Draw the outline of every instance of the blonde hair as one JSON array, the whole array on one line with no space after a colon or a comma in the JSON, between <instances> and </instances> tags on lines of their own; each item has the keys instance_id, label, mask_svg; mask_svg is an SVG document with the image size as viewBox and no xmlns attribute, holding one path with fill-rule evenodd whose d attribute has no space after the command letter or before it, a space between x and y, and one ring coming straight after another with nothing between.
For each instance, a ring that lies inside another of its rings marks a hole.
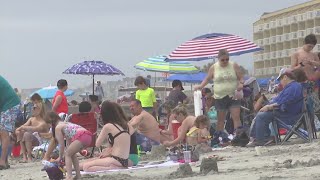
<instances>
[{"instance_id":1,"label":"blonde hair","mask_svg":"<svg viewBox=\"0 0 320 180\"><path fill-rule=\"evenodd\" d=\"M222 57L223 56L229 56L229 53L227 49L222 49L220 50L219 50L218 54L218 58Z\"/></svg>"},{"instance_id":2,"label":"blonde hair","mask_svg":"<svg viewBox=\"0 0 320 180\"><path fill-rule=\"evenodd\" d=\"M188 116L188 114L186 106L181 104L182 105L179 105L172 110L173 115L174 114L178 114L176 115L181 114L185 116Z\"/></svg>"},{"instance_id":3,"label":"blonde hair","mask_svg":"<svg viewBox=\"0 0 320 180\"><path fill-rule=\"evenodd\" d=\"M210 121L208 117L204 115L199 115L201 116L197 116L197 118L195 120L194 125L198 128L199 128L201 124L208 125L210 124Z\"/></svg>"}]
</instances>

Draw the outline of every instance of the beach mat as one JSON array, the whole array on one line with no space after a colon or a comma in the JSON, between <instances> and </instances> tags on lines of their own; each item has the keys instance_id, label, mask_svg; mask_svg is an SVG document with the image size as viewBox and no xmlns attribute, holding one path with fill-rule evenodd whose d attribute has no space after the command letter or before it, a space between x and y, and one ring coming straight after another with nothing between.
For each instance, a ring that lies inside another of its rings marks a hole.
<instances>
[{"instance_id":1,"label":"beach mat","mask_svg":"<svg viewBox=\"0 0 320 180\"><path fill-rule=\"evenodd\" d=\"M145 169L152 168L169 167L173 166L177 166L181 163L177 162L171 161L153 161L151 162L142 162L140 163L136 166L130 167L126 169L116 169L103 171L91 172L87 172L81 171L81 173L82 175L87 174L95 174L99 173L114 172L128 171L133 170ZM74 171L73 173L75 173Z\"/></svg>"}]
</instances>

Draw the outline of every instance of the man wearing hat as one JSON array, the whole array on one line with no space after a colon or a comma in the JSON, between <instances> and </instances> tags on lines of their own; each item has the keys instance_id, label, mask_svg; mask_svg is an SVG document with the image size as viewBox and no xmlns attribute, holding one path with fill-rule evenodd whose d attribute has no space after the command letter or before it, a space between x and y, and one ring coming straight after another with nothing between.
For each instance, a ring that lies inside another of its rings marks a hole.
<instances>
[{"instance_id":1,"label":"man wearing hat","mask_svg":"<svg viewBox=\"0 0 320 180\"><path fill-rule=\"evenodd\" d=\"M168 101L172 101L174 105L175 106L176 106L180 103L186 103L188 102L186 94L182 92L185 89L182 86L182 82L179 80L175 80L172 82L172 86L173 88L169 94L169 96L167 98Z\"/></svg>"},{"instance_id":2,"label":"man wearing hat","mask_svg":"<svg viewBox=\"0 0 320 180\"><path fill-rule=\"evenodd\" d=\"M254 120L250 136L256 139L246 146L261 146L266 144L271 139L266 138L266 134L270 135L269 125L272 121L275 115L279 118L284 122L289 125L293 125L297 119L297 116L301 113L303 105L303 89L301 84L295 81L295 76L291 69L287 68L282 68L277 79L281 84L283 86L283 90L278 94L278 96L273 99L266 105L260 109Z\"/></svg>"}]
</instances>

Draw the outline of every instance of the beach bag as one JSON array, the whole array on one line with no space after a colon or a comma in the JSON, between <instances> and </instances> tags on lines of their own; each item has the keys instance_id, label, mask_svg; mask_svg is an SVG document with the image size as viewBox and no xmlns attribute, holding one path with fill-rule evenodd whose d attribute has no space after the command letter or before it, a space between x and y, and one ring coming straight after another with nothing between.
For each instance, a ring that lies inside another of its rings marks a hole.
<instances>
[{"instance_id":1,"label":"beach bag","mask_svg":"<svg viewBox=\"0 0 320 180\"><path fill-rule=\"evenodd\" d=\"M239 127L236 131L236 136L232 139L231 144L233 146L239 146L244 147L248 144L250 139L248 135L248 128L244 127Z\"/></svg>"},{"instance_id":2,"label":"beach bag","mask_svg":"<svg viewBox=\"0 0 320 180\"><path fill-rule=\"evenodd\" d=\"M50 180L61 180L65 177L64 176L63 164L57 163L53 163L46 161L41 162L43 163L45 167L44 168Z\"/></svg>"}]
</instances>

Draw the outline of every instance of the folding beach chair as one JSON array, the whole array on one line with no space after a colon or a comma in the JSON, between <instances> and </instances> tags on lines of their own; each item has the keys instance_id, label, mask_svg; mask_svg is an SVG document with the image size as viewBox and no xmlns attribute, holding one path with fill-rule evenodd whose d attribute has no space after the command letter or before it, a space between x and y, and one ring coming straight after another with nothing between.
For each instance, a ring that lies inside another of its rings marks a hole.
<instances>
[{"instance_id":1,"label":"folding beach chair","mask_svg":"<svg viewBox=\"0 0 320 180\"><path fill-rule=\"evenodd\" d=\"M92 147L91 157L92 157L95 149L95 142L97 137L98 123L96 117L95 119L95 114L94 112L90 112L88 113L84 113L72 114L71 119L68 121L70 122L81 126L89 131L93 134L92 139L92 141L89 147Z\"/></svg>"},{"instance_id":2,"label":"folding beach chair","mask_svg":"<svg viewBox=\"0 0 320 180\"><path fill-rule=\"evenodd\" d=\"M297 103L301 101L303 101L302 112L292 119L289 120L293 121L292 120L295 122L291 125L288 125L288 124L284 122L285 118L286 117L280 117L276 115L274 117L272 124L276 137L276 144L279 144L277 143L283 141L282 142L281 145L286 141L294 134L306 141L312 142L312 139L318 138L317 137L314 125L314 123L310 122L313 120L311 119L310 118L310 112L307 105L308 96L291 103ZM287 134L285 136L282 141L281 139L279 132L279 127L285 128L287 130ZM304 126L305 130L303 128L302 130L302 125ZM277 109L273 112L276 113Z\"/></svg>"}]
</instances>

